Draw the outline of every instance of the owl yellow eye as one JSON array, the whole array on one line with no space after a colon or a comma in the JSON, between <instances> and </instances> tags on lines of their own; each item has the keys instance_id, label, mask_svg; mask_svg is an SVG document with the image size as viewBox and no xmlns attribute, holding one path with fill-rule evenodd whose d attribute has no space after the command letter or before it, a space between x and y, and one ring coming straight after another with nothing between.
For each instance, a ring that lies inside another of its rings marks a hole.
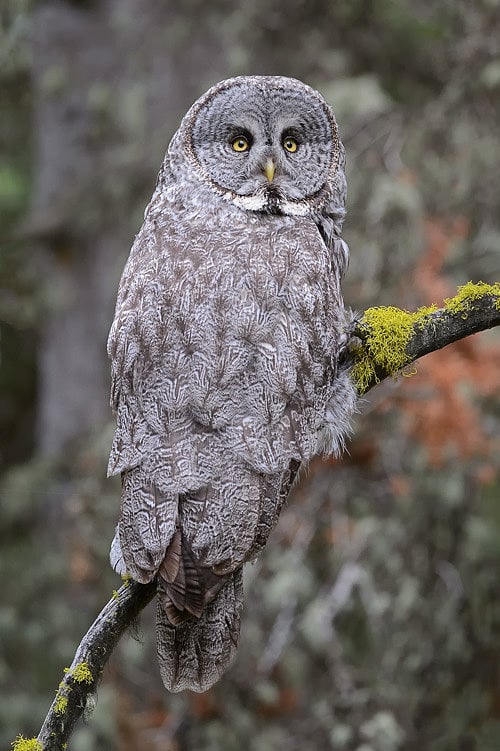
<instances>
[{"instance_id":1,"label":"owl yellow eye","mask_svg":"<svg viewBox=\"0 0 500 751\"><path fill-rule=\"evenodd\" d=\"M250 147L250 143L249 143L248 139L243 136L239 136L232 141L232 148L237 152L243 152L247 151Z\"/></svg>"},{"instance_id":2,"label":"owl yellow eye","mask_svg":"<svg viewBox=\"0 0 500 751\"><path fill-rule=\"evenodd\" d=\"M296 140L294 138L290 137L286 137L283 142L283 145L284 149L291 153L292 153L296 152L298 148L298 144Z\"/></svg>"}]
</instances>

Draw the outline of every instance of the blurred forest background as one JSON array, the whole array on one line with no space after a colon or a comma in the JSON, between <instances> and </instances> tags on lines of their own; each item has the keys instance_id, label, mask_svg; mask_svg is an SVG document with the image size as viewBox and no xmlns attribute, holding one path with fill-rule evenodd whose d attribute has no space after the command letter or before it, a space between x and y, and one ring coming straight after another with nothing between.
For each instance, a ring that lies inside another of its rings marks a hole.
<instances>
[{"instance_id":1,"label":"blurred forest background","mask_svg":"<svg viewBox=\"0 0 500 751\"><path fill-rule=\"evenodd\" d=\"M500 278L500 4L498 0L253 0L177 0L2 0L0 11L0 563L0 748L7 748L16 734L36 735L61 678L84 632L120 581L109 568L107 554L118 512L119 486L104 477L114 423L108 405L109 371L105 348L119 277L169 140L186 108L212 83L235 74L268 73L295 76L320 89L334 107L348 155L349 202L345 234L353 258L344 287L346 302L356 310L387 303L409 308L440 301L469 279L493 282ZM241 646L235 665L219 685L205 695L168 695L161 685L154 652L151 607L142 615L137 638L127 634L113 657L98 692L96 709L71 738L71 751L297 750L374 751L497 751L500 747L500 336L489 331L422 359L416 376L383 383L365 398L348 452L342 462L316 461L297 487L263 557L248 569Z\"/></svg>"}]
</instances>

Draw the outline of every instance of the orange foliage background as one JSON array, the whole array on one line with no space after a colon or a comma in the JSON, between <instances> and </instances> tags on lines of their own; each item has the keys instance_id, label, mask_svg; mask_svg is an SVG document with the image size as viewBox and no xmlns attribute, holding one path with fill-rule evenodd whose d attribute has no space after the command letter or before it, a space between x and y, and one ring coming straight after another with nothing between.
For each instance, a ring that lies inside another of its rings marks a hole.
<instances>
[{"instance_id":1,"label":"orange foliage background","mask_svg":"<svg viewBox=\"0 0 500 751\"><path fill-rule=\"evenodd\" d=\"M478 467L478 477L484 481L494 478L494 469L486 462L494 450L498 450L500 438L490 435L480 416L479 403L482 397L491 397L499 390L500 346L497 342L486 342L484 336L476 336L458 341L451 346L430 354L417 364L418 377L405 379L396 396L397 403L402 412L406 431L427 448L429 464L440 467L450 452L462 459L480 457L485 460ZM443 269L456 243L467 238L469 225L464 217L458 217L450 221L430 218L425 225L426 248L416 267L414 280L423 305L440 304L444 298L452 296L456 292L447 279Z\"/></svg>"}]
</instances>

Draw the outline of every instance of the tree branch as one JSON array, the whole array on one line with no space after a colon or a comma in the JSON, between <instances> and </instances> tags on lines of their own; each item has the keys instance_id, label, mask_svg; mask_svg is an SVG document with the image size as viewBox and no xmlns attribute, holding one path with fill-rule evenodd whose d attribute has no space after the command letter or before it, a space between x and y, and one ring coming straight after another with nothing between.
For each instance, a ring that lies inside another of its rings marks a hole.
<instances>
[{"instance_id":1,"label":"tree branch","mask_svg":"<svg viewBox=\"0 0 500 751\"><path fill-rule=\"evenodd\" d=\"M466 285L460 289L456 297L446 301L442 309L428 308L412 313L394 308L371 308L353 328L353 371L360 393L365 393L377 383L419 358L467 336L500 325L500 284L490 285ZM92 625L79 646L70 669L66 672L38 737L40 751L60 751L70 736L76 722L85 709L91 696L95 693L105 665L120 638L155 595L155 583L141 585L129 580L115 593ZM15 751L23 751L22 743L33 743L20 739L14 746Z\"/></svg>"},{"instance_id":2,"label":"tree branch","mask_svg":"<svg viewBox=\"0 0 500 751\"><path fill-rule=\"evenodd\" d=\"M480 282L467 284L459 288L457 295L444 301L445 305L441 308L422 308L413 313L395 308L372 308L367 310L362 319L354 324L352 334L361 343L352 347L352 373L360 395L365 393L385 378L396 374L419 358L468 336L500 325L500 282L490 286Z\"/></svg>"},{"instance_id":3,"label":"tree branch","mask_svg":"<svg viewBox=\"0 0 500 751\"><path fill-rule=\"evenodd\" d=\"M64 676L38 736L39 751L60 751L72 733L75 724L84 711L91 696L95 693L104 668L116 645L123 634L135 621L142 610L153 598L156 592L155 582L144 585L128 580L112 597L100 613L80 643L70 668L66 670ZM24 751L19 743L19 749L14 745L14 751Z\"/></svg>"}]
</instances>

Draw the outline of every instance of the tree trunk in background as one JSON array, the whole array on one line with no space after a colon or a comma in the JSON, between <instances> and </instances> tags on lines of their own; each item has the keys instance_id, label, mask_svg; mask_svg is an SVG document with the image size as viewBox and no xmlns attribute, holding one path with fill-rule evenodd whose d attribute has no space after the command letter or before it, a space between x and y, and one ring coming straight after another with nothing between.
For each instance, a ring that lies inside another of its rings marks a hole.
<instances>
[{"instance_id":1,"label":"tree trunk in background","mask_svg":"<svg viewBox=\"0 0 500 751\"><path fill-rule=\"evenodd\" d=\"M166 145L182 114L208 84L225 76L224 53L199 15L211 12L198 9L192 30L185 11L170 3L145 3L140 0L103 0L91 3L46 2L35 12L33 63L35 99L35 181L32 212L28 224L43 258L46 314L40 324L38 446L43 455L57 455L69 440L102 425L110 416L108 405L109 373L105 350L119 276L152 189Z\"/></svg>"}]
</instances>

